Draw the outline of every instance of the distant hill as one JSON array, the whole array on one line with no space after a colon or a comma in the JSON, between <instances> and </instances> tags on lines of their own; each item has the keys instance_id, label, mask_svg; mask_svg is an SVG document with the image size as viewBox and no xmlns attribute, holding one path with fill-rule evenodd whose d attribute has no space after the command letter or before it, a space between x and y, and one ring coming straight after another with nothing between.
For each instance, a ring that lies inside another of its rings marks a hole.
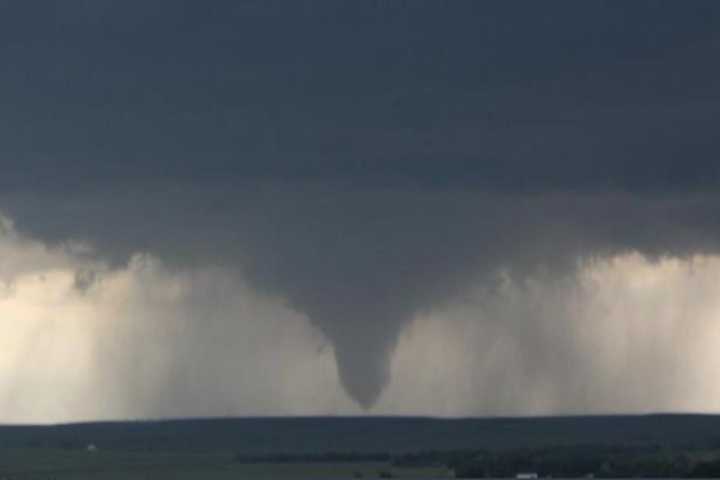
<instances>
[{"instance_id":1,"label":"distant hill","mask_svg":"<svg viewBox=\"0 0 720 480\"><path fill-rule=\"evenodd\" d=\"M648 415L644 416L582 416L568 417L443 419L415 417L316 417L228 418L68 424L49 426L0 426L0 447L81 448L92 443L102 449L153 451L229 451L247 454L350 452L382 452L395 453L434 450L481 449L501 450L513 448L579 444L611 445L659 445L671 447L720 447L720 416L700 415Z\"/></svg>"}]
</instances>

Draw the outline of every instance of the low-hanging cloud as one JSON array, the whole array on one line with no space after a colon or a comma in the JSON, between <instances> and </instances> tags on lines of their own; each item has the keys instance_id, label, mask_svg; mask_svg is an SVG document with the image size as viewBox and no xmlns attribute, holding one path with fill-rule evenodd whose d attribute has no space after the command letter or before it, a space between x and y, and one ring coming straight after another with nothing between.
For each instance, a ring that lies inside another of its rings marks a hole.
<instances>
[{"instance_id":1,"label":"low-hanging cloud","mask_svg":"<svg viewBox=\"0 0 720 480\"><path fill-rule=\"evenodd\" d=\"M485 336L480 345L502 345L510 340L528 371L503 374L500 367L490 367L486 384L518 385L498 393L503 402L460 407L456 412L507 410L529 410L638 408L639 404L627 399L613 403L606 359L591 347L595 341L638 342L638 348L626 347L639 379L668 349L644 351L646 339L653 342L653 328L623 330L617 327L621 314L614 314L612 327L591 327L592 333L578 339L575 329L606 321L593 296L575 297L594 264L616 266L621 280L624 264L612 260L633 254L661 273L669 261L691 265L697 256L717 253L716 224L709 212L719 203L714 193L672 195L612 193L582 194L507 194L438 190L376 190L281 184L230 190L165 189L161 201L151 192L105 202L99 210L96 202L81 198L65 203L57 215L70 220L42 233L59 239L78 231L110 259L133 258L127 268L136 273L145 271L122 232L143 232L137 243L145 250L163 256L172 269L220 272L214 276L195 275L181 302L157 310L152 303L140 303L135 314L147 320L132 323L137 332L159 328L153 316L181 318L182 331L158 349L170 365L190 359L219 332L216 340L245 337L237 325L265 324L268 314L279 330L300 313L332 347L340 381L349 395L365 408L373 406L393 379L393 356L414 320L453 310L471 291L482 292L478 311L467 311L465 320ZM555 392L567 392L558 382L567 384L594 377L597 384L580 398L572 386L564 399L525 405L521 390L553 388ZM259 295L282 310L261 315L233 313L238 307L223 299ZM135 397L134 404L161 405L188 385L203 385L194 381L173 381L170 367L166 387L147 390L158 397ZM628 325L644 321L656 326L652 309L627 309ZM291 345L275 343L271 329L262 344L270 356L285 354ZM509 296L502 280L514 285L565 285L546 290L519 287ZM141 358L130 341L117 353L123 361ZM198 365L232 362L229 355L201 361ZM669 391L658 395L658 406L673 405ZM132 381L137 365L130 365L119 386ZM32 218L32 202L17 201L28 218ZM113 219L113 232L121 232L117 237L105 232L107 218ZM92 292L94 283L104 284L99 272L91 285L77 290ZM134 204L143 204L142 215L128 215ZM448 321L438 328L452 331L457 325ZM261 365L263 361L250 355L250 365ZM395 383L413 375L404 370ZM708 286L703 306L713 297ZM236 363L247 362L239 351ZM82 224L72 224L73 218L83 218ZM230 371L222 380L233 382ZM465 372L454 381L465 382Z\"/></svg>"}]
</instances>

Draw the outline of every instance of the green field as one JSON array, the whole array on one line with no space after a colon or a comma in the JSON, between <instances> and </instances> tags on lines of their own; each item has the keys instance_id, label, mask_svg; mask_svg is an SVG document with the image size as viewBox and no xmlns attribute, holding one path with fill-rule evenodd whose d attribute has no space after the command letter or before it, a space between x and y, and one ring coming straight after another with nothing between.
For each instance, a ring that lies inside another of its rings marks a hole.
<instances>
[{"instance_id":1,"label":"green field","mask_svg":"<svg viewBox=\"0 0 720 480\"><path fill-rule=\"evenodd\" d=\"M81 450L35 449L0 449L0 479L26 480L97 479L104 480L157 479L257 479L308 478L323 479L379 478L389 473L393 478L440 478L450 476L441 466L416 469L391 467L388 463L376 462L348 463L309 463L251 464L237 463L231 453L217 453L187 454L139 453L112 451L89 452Z\"/></svg>"}]
</instances>

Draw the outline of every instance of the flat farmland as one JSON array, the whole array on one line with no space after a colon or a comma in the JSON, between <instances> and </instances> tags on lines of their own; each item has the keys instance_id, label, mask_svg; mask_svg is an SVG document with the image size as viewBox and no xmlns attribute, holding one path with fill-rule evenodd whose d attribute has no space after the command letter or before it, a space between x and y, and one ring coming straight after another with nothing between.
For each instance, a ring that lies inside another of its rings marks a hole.
<instances>
[{"instance_id":1,"label":"flat farmland","mask_svg":"<svg viewBox=\"0 0 720 480\"><path fill-rule=\"evenodd\" d=\"M115 451L70 451L59 449L33 449L0 449L0 479L13 480L62 480L67 479L82 480L89 479L112 480L179 479L261 479L304 478L327 479L378 478L390 476L394 478L441 478L450 476L448 471L441 467L407 468L394 467L386 462L324 462L302 463L241 463L234 461L233 453L142 453Z\"/></svg>"}]
</instances>

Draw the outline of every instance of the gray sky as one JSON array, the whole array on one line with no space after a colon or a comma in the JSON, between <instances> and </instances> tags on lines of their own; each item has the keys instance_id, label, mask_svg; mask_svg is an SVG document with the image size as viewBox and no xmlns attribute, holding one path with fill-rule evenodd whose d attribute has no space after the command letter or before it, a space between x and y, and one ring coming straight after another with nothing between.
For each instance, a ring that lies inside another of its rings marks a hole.
<instances>
[{"instance_id":1,"label":"gray sky","mask_svg":"<svg viewBox=\"0 0 720 480\"><path fill-rule=\"evenodd\" d=\"M718 152L720 6L717 2L621 1L286 1L37 1L0 1L0 208L4 225L0 232L0 331L8 339L0 360L0 402L7 421L230 414L416 413L454 415L679 410L718 410L720 395L697 377L720 373L712 341L720 332L717 280L720 276L720 209ZM61 392L58 399L27 405L48 390Z\"/></svg>"}]
</instances>

